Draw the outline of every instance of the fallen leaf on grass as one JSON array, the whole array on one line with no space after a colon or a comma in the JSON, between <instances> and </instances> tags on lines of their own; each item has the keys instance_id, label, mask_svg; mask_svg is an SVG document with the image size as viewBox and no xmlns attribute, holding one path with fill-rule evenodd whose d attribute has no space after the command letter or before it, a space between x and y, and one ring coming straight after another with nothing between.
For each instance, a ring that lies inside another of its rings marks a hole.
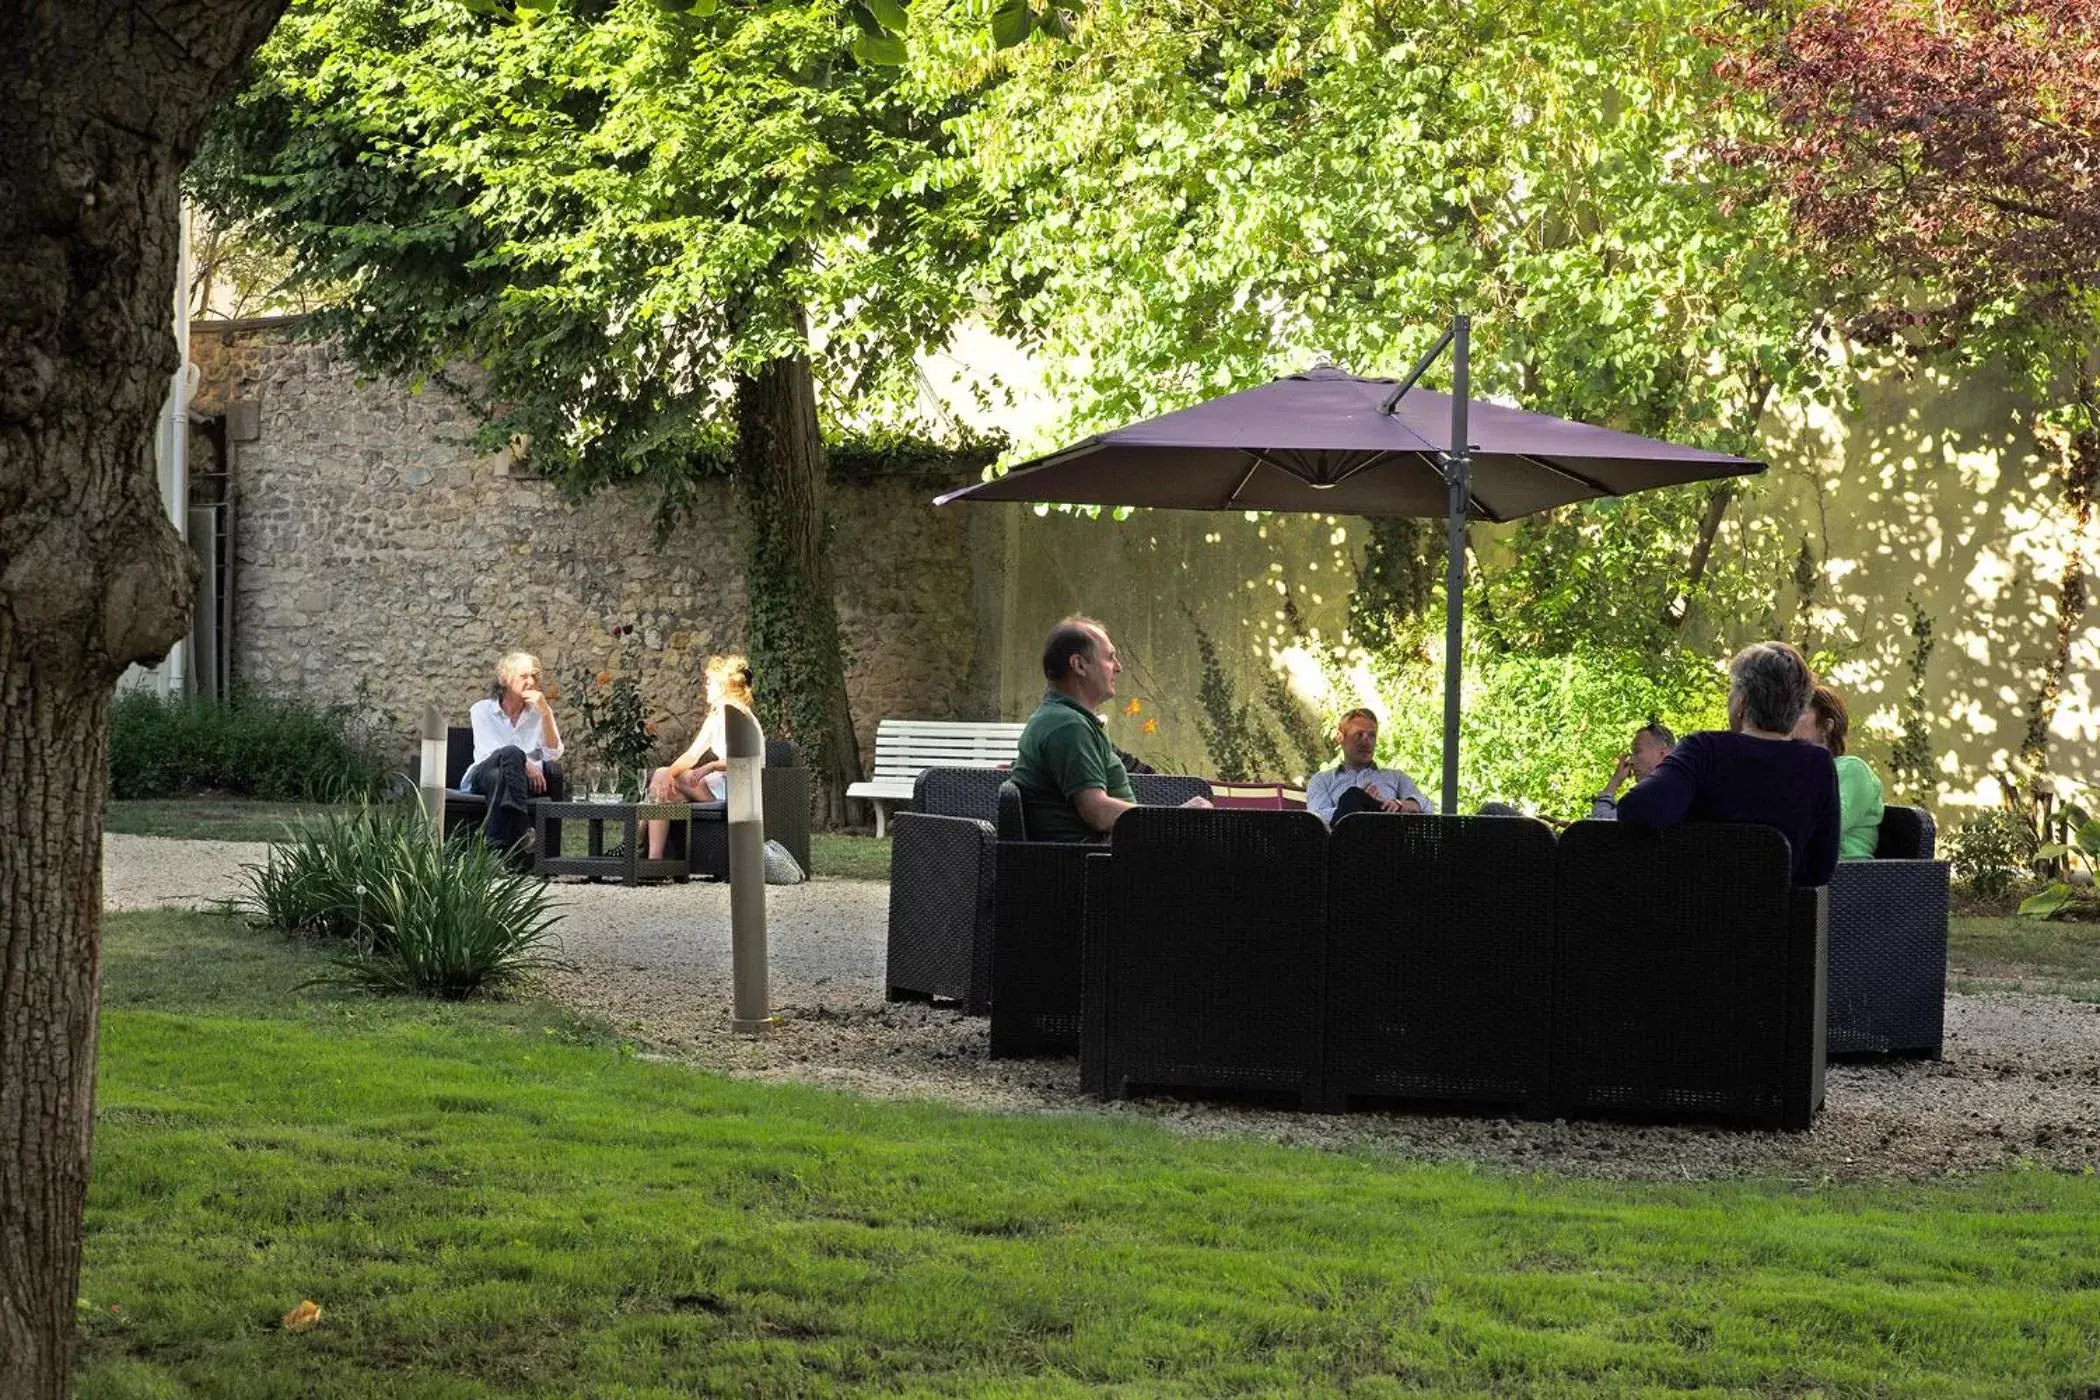
<instances>
[{"instance_id":1,"label":"fallen leaf on grass","mask_svg":"<svg viewBox=\"0 0 2100 1400\"><path fill-rule=\"evenodd\" d=\"M323 1314L320 1306L311 1300L303 1300L283 1316L282 1325L285 1330L293 1332L304 1332L312 1330L317 1324Z\"/></svg>"}]
</instances>

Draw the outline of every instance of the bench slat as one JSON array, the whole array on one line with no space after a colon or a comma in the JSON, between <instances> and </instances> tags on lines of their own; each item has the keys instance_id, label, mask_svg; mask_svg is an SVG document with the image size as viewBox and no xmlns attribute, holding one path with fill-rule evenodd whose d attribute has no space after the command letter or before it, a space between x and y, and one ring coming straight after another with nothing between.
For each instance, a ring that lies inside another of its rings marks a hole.
<instances>
[{"instance_id":1,"label":"bench slat","mask_svg":"<svg viewBox=\"0 0 2100 1400\"><path fill-rule=\"evenodd\" d=\"M913 745L877 745L875 758L896 758L901 762L919 754L1018 754L1022 747L1017 743L913 743Z\"/></svg>"},{"instance_id":2,"label":"bench slat","mask_svg":"<svg viewBox=\"0 0 2100 1400\"><path fill-rule=\"evenodd\" d=\"M938 733L1007 733L1018 734L1025 726L1025 722L961 722L907 721L886 719L878 722L878 736L886 732L915 734Z\"/></svg>"}]
</instances>

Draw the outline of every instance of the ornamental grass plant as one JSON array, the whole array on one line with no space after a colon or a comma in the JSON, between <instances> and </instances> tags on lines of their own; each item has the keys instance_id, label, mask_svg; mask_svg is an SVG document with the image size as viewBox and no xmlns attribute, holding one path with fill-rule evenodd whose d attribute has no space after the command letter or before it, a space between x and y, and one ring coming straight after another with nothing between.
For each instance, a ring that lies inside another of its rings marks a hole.
<instances>
[{"instance_id":1,"label":"ornamental grass plant","mask_svg":"<svg viewBox=\"0 0 2100 1400\"><path fill-rule=\"evenodd\" d=\"M236 906L257 924L341 942L316 982L381 993L414 993L452 1001L508 987L527 974L554 962L559 943L552 931L561 916L550 911L545 881L514 870L476 832L442 844L434 842L419 809L405 806L364 808L329 816L276 842L264 864L245 866Z\"/></svg>"}]
</instances>

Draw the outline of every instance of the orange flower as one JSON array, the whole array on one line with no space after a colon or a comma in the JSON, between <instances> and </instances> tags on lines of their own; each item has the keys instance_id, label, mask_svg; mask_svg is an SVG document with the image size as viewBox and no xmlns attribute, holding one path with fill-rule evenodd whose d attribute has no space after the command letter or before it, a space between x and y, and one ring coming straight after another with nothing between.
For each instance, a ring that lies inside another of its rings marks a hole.
<instances>
[{"instance_id":1,"label":"orange flower","mask_svg":"<svg viewBox=\"0 0 2100 1400\"><path fill-rule=\"evenodd\" d=\"M1141 713L1143 708L1141 700L1133 697L1124 708L1124 715L1134 716Z\"/></svg>"},{"instance_id":2,"label":"orange flower","mask_svg":"<svg viewBox=\"0 0 2100 1400\"><path fill-rule=\"evenodd\" d=\"M646 733L652 737L656 736L658 732L658 726L654 721L645 723L644 728Z\"/></svg>"},{"instance_id":3,"label":"orange flower","mask_svg":"<svg viewBox=\"0 0 2100 1400\"><path fill-rule=\"evenodd\" d=\"M313 1300L303 1300L283 1316L282 1325L285 1330L295 1332L304 1332L312 1330L321 1318L322 1310Z\"/></svg>"},{"instance_id":4,"label":"orange flower","mask_svg":"<svg viewBox=\"0 0 2100 1400\"><path fill-rule=\"evenodd\" d=\"M610 672L602 671L596 675L596 683L600 685L609 685L612 678Z\"/></svg>"},{"instance_id":5,"label":"orange flower","mask_svg":"<svg viewBox=\"0 0 2100 1400\"><path fill-rule=\"evenodd\" d=\"M1157 734L1158 724L1156 719L1148 717L1144 722L1142 729L1144 734L1149 735Z\"/></svg>"}]
</instances>

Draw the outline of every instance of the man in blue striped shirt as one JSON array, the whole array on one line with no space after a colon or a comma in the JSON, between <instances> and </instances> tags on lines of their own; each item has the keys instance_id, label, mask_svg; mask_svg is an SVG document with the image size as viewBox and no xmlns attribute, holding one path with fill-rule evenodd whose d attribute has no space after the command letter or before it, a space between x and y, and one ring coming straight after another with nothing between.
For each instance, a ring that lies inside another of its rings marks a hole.
<instances>
[{"instance_id":1,"label":"man in blue striped shirt","mask_svg":"<svg viewBox=\"0 0 2100 1400\"><path fill-rule=\"evenodd\" d=\"M1419 790L1409 775L1397 769L1381 769L1374 764L1379 720L1371 710L1360 708L1347 712L1341 719L1337 736L1344 758L1335 768L1312 774L1307 787L1307 810L1330 823L1354 812L1369 811L1426 813L1435 811L1434 804Z\"/></svg>"}]
</instances>

